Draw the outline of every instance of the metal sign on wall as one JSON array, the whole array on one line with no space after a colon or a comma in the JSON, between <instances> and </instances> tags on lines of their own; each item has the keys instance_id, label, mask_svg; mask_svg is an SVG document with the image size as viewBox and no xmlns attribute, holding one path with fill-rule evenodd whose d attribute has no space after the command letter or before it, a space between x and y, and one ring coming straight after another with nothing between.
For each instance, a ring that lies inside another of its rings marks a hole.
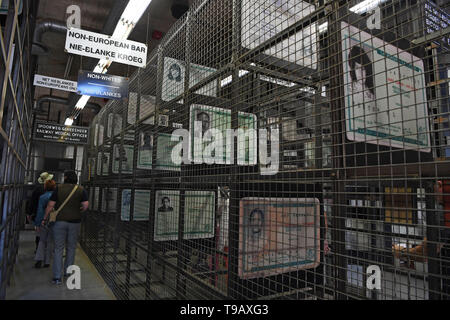
<instances>
[{"instance_id":1,"label":"metal sign on wall","mask_svg":"<svg viewBox=\"0 0 450 320\"><path fill-rule=\"evenodd\" d=\"M105 59L138 67L145 67L147 58L147 45L142 43L126 40L115 39L103 34L96 33L74 28L67 29L67 32L65 46L67 52L79 55L101 59Z\"/></svg>"},{"instance_id":2,"label":"metal sign on wall","mask_svg":"<svg viewBox=\"0 0 450 320\"><path fill-rule=\"evenodd\" d=\"M37 121L35 126L34 133L34 140L44 141L51 142L57 142L73 144L87 144L89 136L89 127L67 126L59 124Z\"/></svg>"},{"instance_id":3,"label":"metal sign on wall","mask_svg":"<svg viewBox=\"0 0 450 320\"><path fill-rule=\"evenodd\" d=\"M129 78L86 71L80 71L78 78L78 94L110 99L120 99L128 97L129 85Z\"/></svg>"},{"instance_id":4,"label":"metal sign on wall","mask_svg":"<svg viewBox=\"0 0 450 320\"><path fill-rule=\"evenodd\" d=\"M35 74L34 79L34 85L48 88L60 90L73 92L77 92L77 82L51 77Z\"/></svg>"}]
</instances>

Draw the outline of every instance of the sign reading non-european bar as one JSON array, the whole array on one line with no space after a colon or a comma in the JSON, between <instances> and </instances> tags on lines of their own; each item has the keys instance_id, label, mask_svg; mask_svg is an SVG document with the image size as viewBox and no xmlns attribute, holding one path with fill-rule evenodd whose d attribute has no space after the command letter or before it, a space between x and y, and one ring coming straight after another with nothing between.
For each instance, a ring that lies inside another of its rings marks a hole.
<instances>
[{"instance_id":1,"label":"sign reading non-european bar","mask_svg":"<svg viewBox=\"0 0 450 320\"><path fill-rule=\"evenodd\" d=\"M34 79L34 85L48 88L60 90L73 92L77 92L77 82L51 77L35 74Z\"/></svg>"},{"instance_id":2,"label":"sign reading non-european bar","mask_svg":"<svg viewBox=\"0 0 450 320\"><path fill-rule=\"evenodd\" d=\"M78 78L78 93L81 95L85 95L103 98L112 99L122 99L128 97L129 85L129 78L86 71L80 71Z\"/></svg>"},{"instance_id":3,"label":"sign reading non-european bar","mask_svg":"<svg viewBox=\"0 0 450 320\"><path fill-rule=\"evenodd\" d=\"M133 41L127 40L116 39L106 35L87 31L75 28L71 28L67 30L65 46L66 51L74 54L113 61L138 67L145 67L147 56L147 45L145 44Z\"/></svg>"},{"instance_id":4,"label":"sign reading non-european bar","mask_svg":"<svg viewBox=\"0 0 450 320\"><path fill-rule=\"evenodd\" d=\"M72 144L87 144L89 136L89 127L67 126L59 124L37 121L35 126L34 135L34 140L65 143Z\"/></svg>"}]
</instances>

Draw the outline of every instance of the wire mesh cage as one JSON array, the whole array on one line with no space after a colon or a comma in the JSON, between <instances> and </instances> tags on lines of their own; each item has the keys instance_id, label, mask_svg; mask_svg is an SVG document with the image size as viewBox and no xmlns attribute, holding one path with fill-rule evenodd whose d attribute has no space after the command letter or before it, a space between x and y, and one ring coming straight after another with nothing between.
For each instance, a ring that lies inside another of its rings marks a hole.
<instances>
[{"instance_id":1,"label":"wire mesh cage","mask_svg":"<svg viewBox=\"0 0 450 320\"><path fill-rule=\"evenodd\" d=\"M92 123L90 148L85 153L83 180L90 193L90 212L86 215L81 238L82 246L120 299L449 299L449 163L449 8L445 1L400 0L382 1L205 0L195 2L184 17L180 18L149 57L146 68L140 69L131 77L129 99L107 103Z\"/></svg>"},{"instance_id":2,"label":"wire mesh cage","mask_svg":"<svg viewBox=\"0 0 450 320\"><path fill-rule=\"evenodd\" d=\"M32 30L34 6L30 1L21 1L21 4L10 0L9 5L3 3L2 8L0 39L1 52L0 67L0 74L2 95L0 101L0 159L1 163L0 172L0 235L0 299L4 299L6 295L6 288L9 283L18 251L19 233L25 223L25 207L24 199L29 189L24 183L27 166L27 160L29 151L32 116L32 107L30 77L32 65L30 53L31 49L31 43L30 34Z\"/></svg>"}]
</instances>

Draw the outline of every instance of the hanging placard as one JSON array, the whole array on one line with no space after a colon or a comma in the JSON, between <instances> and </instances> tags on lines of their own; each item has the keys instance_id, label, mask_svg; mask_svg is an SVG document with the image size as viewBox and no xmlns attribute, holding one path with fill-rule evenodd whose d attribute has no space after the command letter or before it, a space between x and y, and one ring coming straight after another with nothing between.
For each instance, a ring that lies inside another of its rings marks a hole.
<instances>
[{"instance_id":1,"label":"hanging placard","mask_svg":"<svg viewBox=\"0 0 450 320\"><path fill-rule=\"evenodd\" d=\"M138 67L145 67L147 56L147 45L138 42L126 40L115 39L103 34L96 33L74 28L67 29L67 31L65 47L66 51L70 53L85 56L101 59L105 59Z\"/></svg>"},{"instance_id":2,"label":"hanging placard","mask_svg":"<svg viewBox=\"0 0 450 320\"><path fill-rule=\"evenodd\" d=\"M60 90L64 91L77 92L77 82L51 77L35 74L34 79L34 85L37 86L43 87Z\"/></svg>"},{"instance_id":3,"label":"hanging placard","mask_svg":"<svg viewBox=\"0 0 450 320\"><path fill-rule=\"evenodd\" d=\"M87 144L89 135L89 127L68 126L52 123L37 121L35 127L34 136L34 140L44 141L51 142L57 142L73 144Z\"/></svg>"},{"instance_id":4,"label":"hanging placard","mask_svg":"<svg viewBox=\"0 0 450 320\"><path fill-rule=\"evenodd\" d=\"M129 79L127 78L117 76L98 73L84 71L80 71L78 79L78 93L81 95L85 95L103 98L112 99L122 99L128 97L129 83Z\"/></svg>"}]
</instances>

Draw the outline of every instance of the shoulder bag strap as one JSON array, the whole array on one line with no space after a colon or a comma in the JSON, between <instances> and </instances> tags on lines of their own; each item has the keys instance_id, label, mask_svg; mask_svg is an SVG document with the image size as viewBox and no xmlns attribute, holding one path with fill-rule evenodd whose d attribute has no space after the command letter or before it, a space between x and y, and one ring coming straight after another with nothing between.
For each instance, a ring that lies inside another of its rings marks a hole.
<instances>
[{"instance_id":1,"label":"shoulder bag strap","mask_svg":"<svg viewBox=\"0 0 450 320\"><path fill-rule=\"evenodd\" d=\"M69 195L58 209L57 208L56 215L59 214L59 213L70 199L77 189L78 187L78 185L75 185L75 186Z\"/></svg>"}]
</instances>

